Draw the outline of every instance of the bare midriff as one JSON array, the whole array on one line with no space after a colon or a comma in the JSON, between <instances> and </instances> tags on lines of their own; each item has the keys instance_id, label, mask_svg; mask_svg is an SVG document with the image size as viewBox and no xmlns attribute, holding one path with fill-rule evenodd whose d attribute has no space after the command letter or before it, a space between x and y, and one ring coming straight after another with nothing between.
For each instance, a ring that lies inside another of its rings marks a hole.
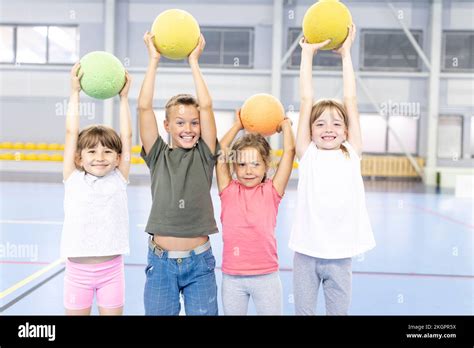
<instances>
[{"instance_id":1,"label":"bare midriff","mask_svg":"<svg viewBox=\"0 0 474 348\"><path fill-rule=\"evenodd\" d=\"M154 235L153 240L157 245L165 250L174 251L184 251L191 250L207 242L209 238L208 236L202 236L190 238L181 238L175 237Z\"/></svg>"}]
</instances>

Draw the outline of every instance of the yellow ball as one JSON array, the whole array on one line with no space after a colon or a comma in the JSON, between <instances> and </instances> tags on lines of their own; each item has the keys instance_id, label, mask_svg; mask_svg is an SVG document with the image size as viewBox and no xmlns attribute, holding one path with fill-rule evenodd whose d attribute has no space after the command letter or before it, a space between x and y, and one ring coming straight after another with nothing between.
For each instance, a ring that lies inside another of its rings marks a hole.
<instances>
[{"instance_id":1,"label":"yellow ball","mask_svg":"<svg viewBox=\"0 0 474 348\"><path fill-rule=\"evenodd\" d=\"M54 143L50 143L49 145L48 143L48 148L46 149L54 151L60 150L60 144Z\"/></svg>"},{"instance_id":2,"label":"yellow ball","mask_svg":"<svg viewBox=\"0 0 474 348\"><path fill-rule=\"evenodd\" d=\"M50 161L50 155L46 153L42 153L38 155L37 158L38 161Z\"/></svg>"},{"instance_id":3,"label":"yellow ball","mask_svg":"<svg viewBox=\"0 0 474 348\"><path fill-rule=\"evenodd\" d=\"M321 0L313 5L307 10L303 19L303 34L309 43L319 43L329 39L333 40L328 44L320 50L330 50L338 48L343 43L347 36L349 30L348 26L352 24L352 17L347 7L337 0Z\"/></svg>"},{"instance_id":4,"label":"yellow ball","mask_svg":"<svg viewBox=\"0 0 474 348\"><path fill-rule=\"evenodd\" d=\"M50 156L50 160L52 161L56 161L60 162L63 161L63 156L60 154L54 154Z\"/></svg>"},{"instance_id":5,"label":"yellow ball","mask_svg":"<svg viewBox=\"0 0 474 348\"><path fill-rule=\"evenodd\" d=\"M0 156L0 160L14 160L15 158L13 153L1 153Z\"/></svg>"},{"instance_id":6,"label":"yellow ball","mask_svg":"<svg viewBox=\"0 0 474 348\"><path fill-rule=\"evenodd\" d=\"M14 155L15 162L16 161L20 161L25 160L26 155L25 154L20 152L16 152Z\"/></svg>"},{"instance_id":7,"label":"yellow ball","mask_svg":"<svg viewBox=\"0 0 474 348\"><path fill-rule=\"evenodd\" d=\"M39 150L47 150L48 148L48 144L46 143L37 143L36 145L36 149Z\"/></svg>"},{"instance_id":8,"label":"yellow ball","mask_svg":"<svg viewBox=\"0 0 474 348\"><path fill-rule=\"evenodd\" d=\"M24 149L24 143L21 142L17 142L13 144L12 148L15 149Z\"/></svg>"},{"instance_id":9,"label":"yellow ball","mask_svg":"<svg viewBox=\"0 0 474 348\"><path fill-rule=\"evenodd\" d=\"M263 136L269 136L275 133L279 125L284 120L285 112L283 106L278 99L271 95L262 93L263 94L257 94L247 99L241 109L240 117L243 127L249 132L259 133Z\"/></svg>"},{"instance_id":10,"label":"yellow ball","mask_svg":"<svg viewBox=\"0 0 474 348\"><path fill-rule=\"evenodd\" d=\"M2 142L4 143L0 143L0 148L5 149L12 149L13 145L11 142Z\"/></svg>"},{"instance_id":11,"label":"yellow ball","mask_svg":"<svg viewBox=\"0 0 474 348\"><path fill-rule=\"evenodd\" d=\"M31 161L35 161L39 158L37 158L37 154L35 153L29 153L25 155L25 160Z\"/></svg>"},{"instance_id":12,"label":"yellow ball","mask_svg":"<svg viewBox=\"0 0 474 348\"><path fill-rule=\"evenodd\" d=\"M140 153L141 151L141 145L136 145L132 146L132 150L131 148L132 153Z\"/></svg>"},{"instance_id":13,"label":"yellow ball","mask_svg":"<svg viewBox=\"0 0 474 348\"><path fill-rule=\"evenodd\" d=\"M177 60L186 58L193 50L197 46L200 35L200 31L199 24L191 14L185 11L177 9L171 9L165 11L158 15L153 23L151 31L155 36L154 38L154 42L157 49L162 55L170 59Z\"/></svg>"}]
</instances>

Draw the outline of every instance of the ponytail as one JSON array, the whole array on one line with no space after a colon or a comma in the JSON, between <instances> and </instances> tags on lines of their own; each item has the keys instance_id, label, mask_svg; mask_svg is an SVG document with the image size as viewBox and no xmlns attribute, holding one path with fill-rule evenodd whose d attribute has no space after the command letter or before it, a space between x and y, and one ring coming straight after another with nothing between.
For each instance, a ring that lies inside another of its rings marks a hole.
<instances>
[{"instance_id":1,"label":"ponytail","mask_svg":"<svg viewBox=\"0 0 474 348\"><path fill-rule=\"evenodd\" d=\"M342 144L341 143L340 148L341 150L347 159L351 158L350 157L349 151L348 151L346 146Z\"/></svg>"}]
</instances>

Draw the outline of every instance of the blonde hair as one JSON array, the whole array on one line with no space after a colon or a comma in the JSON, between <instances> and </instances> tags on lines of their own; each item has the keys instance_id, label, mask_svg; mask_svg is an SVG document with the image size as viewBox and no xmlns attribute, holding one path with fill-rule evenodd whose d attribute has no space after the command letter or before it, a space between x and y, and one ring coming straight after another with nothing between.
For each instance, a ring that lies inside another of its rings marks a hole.
<instances>
[{"instance_id":1,"label":"blonde hair","mask_svg":"<svg viewBox=\"0 0 474 348\"><path fill-rule=\"evenodd\" d=\"M236 154L248 147L256 149L261 156L264 161L266 168L269 168L271 163L271 148L269 144L265 138L261 135L257 133L249 133L241 137L233 144L232 149L232 153ZM262 182L266 181L267 173L265 173Z\"/></svg>"},{"instance_id":2,"label":"blonde hair","mask_svg":"<svg viewBox=\"0 0 474 348\"><path fill-rule=\"evenodd\" d=\"M349 121L348 117L347 112L343 104L335 100L329 99L321 99L316 102L313 106L311 111L309 128L310 126L310 134L312 137L312 126L315 121L320 117L325 110L330 109L335 110L342 117L345 128L348 130L348 125ZM341 143L340 147L345 156L349 159L349 153L346 147Z\"/></svg>"},{"instance_id":3,"label":"blonde hair","mask_svg":"<svg viewBox=\"0 0 474 348\"><path fill-rule=\"evenodd\" d=\"M99 143L103 146L108 148L116 152L120 155L122 152L122 142L119 136L114 129L106 126L100 125L92 125L87 127L80 131L77 142L76 151L76 166L78 169L82 169L77 163L81 156L82 150L90 148L95 148Z\"/></svg>"},{"instance_id":4,"label":"blonde hair","mask_svg":"<svg viewBox=\"0 0 474 348\"><path fill-rule=\"evenodd\" d=\"M175 106L182 105L190 105L195 107L199 110L199 106L198 102L194 96L189 94L179 94L174 96L169 99L165 106L165 114L166 120L169 120L169 117L170 109Z\"/></svg>"}]
</instances>

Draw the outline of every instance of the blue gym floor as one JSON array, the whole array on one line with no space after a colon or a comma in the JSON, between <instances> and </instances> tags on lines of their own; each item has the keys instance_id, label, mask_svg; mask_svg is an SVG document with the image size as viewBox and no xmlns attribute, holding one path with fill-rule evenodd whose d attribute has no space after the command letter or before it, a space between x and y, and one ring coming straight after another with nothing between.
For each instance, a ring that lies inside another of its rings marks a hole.
<instances>
[{"instance_id":1,"label":"blue gym floor","mask_svg":"<svg viewBox=\"0 0 474 348\"><path fill-rule=\"evenodd\" d=\"M367 204L377 245L375 249L353 259L353 295L350 315L473 315L474 278L473 269L473 199L455 197L450 193L424 192L420 183L404 184L402 190L387 189L385 183L367 182ZM58 183L9 182L3 181L0 185L0 238L4 253L0 257L0 313L8 315L52 315L65 313L62 304L64 265L60 264L32 280L30 276L46 267L59 258L59 246L63 213L63 185ZM150 189L145 185L130 185L128 189L129 202L131 254L125 257L126 293L125 314L144 314L143 301L144 271L147 249L147 235L144 230L151 202ZM280 206L276 233L278 241L281 280L283 284L284 314L294 314L292 296L292 252L287 246L295 206L296 188L294 182L288 189ZM210 237L217 262L216 277L220 288L222 243L220 233ZM6 251L7 246L29 245L38 250L37 256L32 254L21 257ZM212 191L216 220L219 226L220 204L214 185ZM318 308L320 315L325 313L323 294L320 288ZM23 285L17 283L26 278L30 281ZM250 314L256 313L250 303ZM5 294L13 286L15 291Z\"/></svg>"}]
</instances>

